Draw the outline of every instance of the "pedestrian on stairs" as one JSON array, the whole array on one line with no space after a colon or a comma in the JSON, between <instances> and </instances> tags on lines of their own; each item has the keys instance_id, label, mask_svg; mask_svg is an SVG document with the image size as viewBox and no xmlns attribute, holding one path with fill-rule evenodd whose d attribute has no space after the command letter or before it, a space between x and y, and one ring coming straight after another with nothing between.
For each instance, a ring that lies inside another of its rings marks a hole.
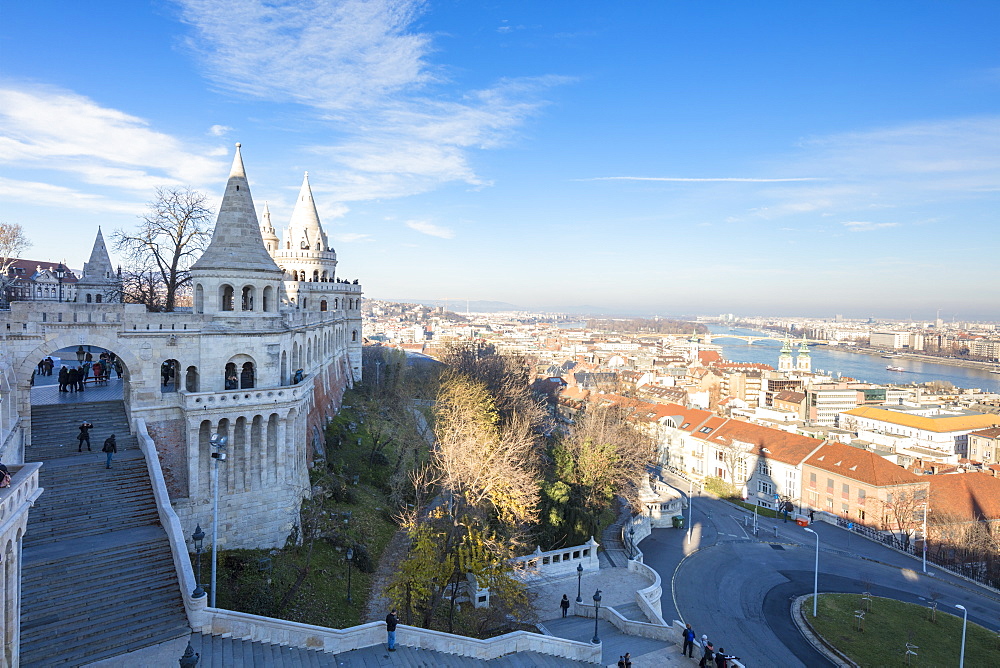
<instances>
[{"instance_id":1,"label":"pedestrian on stairs","mask_svg":"<svg viewBox=\"0 0 1000 668\"><path fill-rule=\"evenodd\" d=\"M694 642L696 635L689 622L683 632L683 638L682 653L688 657L693 659L693 652Z\"/></svg>"},{"instance_id":2,"label":"pedestrian on stairs","mask_svg":"<svg viewBox=\"0 0 1000 668\"><path fill-rule=\"evenodd\" d=\"M386 618L387 637L388 651L392 652L395 651L395 641L396 629L399 622L398 618L396 616L396 610L392 609Z\"/></svg>"},{"instance_id":3,"label":"pedestrian on stairs","mask_svg":"<svg viewBox=\"0 0 1000 668\"><path fill-rule=\"evenodd\" d=\"M116 439L115 435L113 433L109 438L105 440L102 450L107 454L106 465L106 469L111 469L111 465L113 454L117 452Z\"/></svg>"},{"instance_id":4,"label":"pedestrian on stairs","mask_svg":"<svg viewBox=\"0 0 1000 668\"><path fill-rule=\"evenodd\" d=\"M562 613L562 617L565 618L568 616L568 612L570 605L567 594L564 594L560 602L560 606Z\"/></svg>"},{"instance_id":5,"label":"pedestrian on stairs","mask_svg":"<svg viewBox=\"0 0 1000 668\"><path fill-rule=\"evenodd\" d=\"M94 425L88 421L85 420L79 427L78 442L78 452L82 452L82 446L85 441L89 451L92 451L89 433Z\"/></svg>"}]
</instances>

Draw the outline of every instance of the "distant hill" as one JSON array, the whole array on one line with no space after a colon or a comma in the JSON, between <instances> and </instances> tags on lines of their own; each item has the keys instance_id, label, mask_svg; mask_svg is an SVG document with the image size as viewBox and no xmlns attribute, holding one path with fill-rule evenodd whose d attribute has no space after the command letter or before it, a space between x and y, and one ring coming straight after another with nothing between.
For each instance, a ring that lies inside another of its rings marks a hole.
<instances>
[{"instance_id":1,"label":"distant hill","mask_svg":"<svg viewBox=\"0 0 1000 668\"><path fill-rule=\"evenodd\" d=\"M484 300L471 300L467 302L460 299L449 300L435 299L423 299L381 298L387 301L416 304L438 307L445 307L450 311L463 313L467 310L475 312L529 311L527 308L504 302Z\"/></svg>"}]
</instances>

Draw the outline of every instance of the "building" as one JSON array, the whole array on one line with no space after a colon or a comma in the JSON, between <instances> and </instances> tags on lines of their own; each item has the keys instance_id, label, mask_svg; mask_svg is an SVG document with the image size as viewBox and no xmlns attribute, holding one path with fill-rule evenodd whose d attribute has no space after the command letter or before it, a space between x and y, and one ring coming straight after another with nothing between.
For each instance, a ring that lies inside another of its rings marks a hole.
<instances>
[{"instance_id":1,"label":"building","mask_svg":"<svg viewBox=\"0 0 1000 668\"><path fill-rule=\"evenodd\" d=\"M63 348L91 345L115 352L124 368L123 400L134 429L145 428L155 443L173 506L185 528L208 524L211 518L212 435L228 437L228 458L220 473L220 546L228 548L262 548L282 545L297 522L301 500L310 493L309 467L323 452L325 423L337 413L344 390L361 377L361 285L336 276L336 257L323 232L308 183L304 181L283 245L279 248L265 208L263 226L259 223L238 144L210 244L191 269L194 307L189 312L151 313L142 305L105 301L103 290L117 282L100 233L82 276L74 280L73 300L52 298L55 282L47 267L43 269L50 296L39 301L15 301L0 316L0 332L6 332L0 368L0 425L4 428L2 458L8 464L21 463L31 442L31 377L38 360ZM173 368L179 383L167 385L160 382L162 368Z\"/></svg>"},{"instance_id":2,"label":"building","mask_svg":"<svg viewBox=\"0 0 1000 668\"><path fill-rule=\"evenodd\" d=\"M968 434L967 453L967 459L987 465L1000 463L1000 427L991 427L986 429L974 431Z\"/></svg>"},{"instance_id":3,"label":"building","mask_svg":"<svg viewBox=\"0 0 1000 668\"><path fill-rule=\"evenodd\" d=\"M906 331L896 331L880 330L871 333L869 338L871 347L882 349L902 349L910 347L910 333Z\"/></svg>"},{"instance_id":4,"label":"building","mask_svg":"<svg viewBox=\"0 0 1000 668\"><path fill-rule=\"evenodd\" d=\"M37 301L72 302L76 300L76 286L78 278L74 272L61 263L44 262L28 259L16 259L8 266L4 295L5 301Z\"/></svg>"}]
</instances>

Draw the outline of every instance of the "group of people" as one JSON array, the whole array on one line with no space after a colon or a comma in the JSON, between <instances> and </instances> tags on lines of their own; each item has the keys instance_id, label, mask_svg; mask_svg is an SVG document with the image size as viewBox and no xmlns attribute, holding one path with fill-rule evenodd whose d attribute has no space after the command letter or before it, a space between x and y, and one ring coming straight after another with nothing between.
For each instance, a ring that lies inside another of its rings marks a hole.
<instances>
[{"instance_id":1,"label":"group of people","mask_svg":"<svg viewBox=\"0 0 1000 668\"><path fill-rule=\"evenodd\" d=\"M739 660L739 656L727 654L725 648L721 647L716 651L713 643L709 641L707 635L701 635L701 643L703 650L703 655L699 663L699 668L727 668L729 660ZM696 635L690 624L686 624L683 634L682 654L693 659L693 654Z\"/></svg>"},{"instance_id":2,"label":"group of people","mask_svg":"<svg viewBox=\"0 0 1000 668\"><path fill-rule=\"evenodd\" d=\"M83 445L86 443L88 451L91 451L90 431L93 429L94 425L86 420L79 426L78 443L78 452L82 452ZM111 465L113 456L117 451L116 434L112 434L104 441L102 452L106 453L106 469L111 469Z\"/></svg>"},{"instance_id":3,"label":"group of people","mask_svg":"<svg viewBox=\"0 0 1000 668\"><path fill-rule=\"evenodd\" d=\"M38 362L36 370L36 375L41 376L51 376L53 371L54 363L51 357L46 357Z\"/></svg>"}]
</instances>

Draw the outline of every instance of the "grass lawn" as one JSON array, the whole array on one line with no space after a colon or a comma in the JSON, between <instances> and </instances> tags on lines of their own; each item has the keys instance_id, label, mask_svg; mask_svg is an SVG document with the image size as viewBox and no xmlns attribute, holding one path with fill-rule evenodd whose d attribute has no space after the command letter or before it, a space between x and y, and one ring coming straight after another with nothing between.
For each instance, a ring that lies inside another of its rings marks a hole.
<instances>
[{"instance_id":1,"label":"grass lawn","mask_svg":"<svg viewBox=\"0 0 1000 668\"><path fill-rule=\"evenodd\" d=\"M857 631L855 611L861 609L861 594L820 594L817 619L812 617L812 596L808 597L802 607L808 621L825 640L863 667L907 666L904 654L907 642L918 646L916 657L911 657L911 666L956 666L959 660L962 630L962 617L945 612L940 604L935 623L931 621L929 607L874 596L870 611L865 614L863 632ZM994 633L969 621L967 632L965 666L1000 666L1000 643Z\"/></svg>"}]
</instances>

